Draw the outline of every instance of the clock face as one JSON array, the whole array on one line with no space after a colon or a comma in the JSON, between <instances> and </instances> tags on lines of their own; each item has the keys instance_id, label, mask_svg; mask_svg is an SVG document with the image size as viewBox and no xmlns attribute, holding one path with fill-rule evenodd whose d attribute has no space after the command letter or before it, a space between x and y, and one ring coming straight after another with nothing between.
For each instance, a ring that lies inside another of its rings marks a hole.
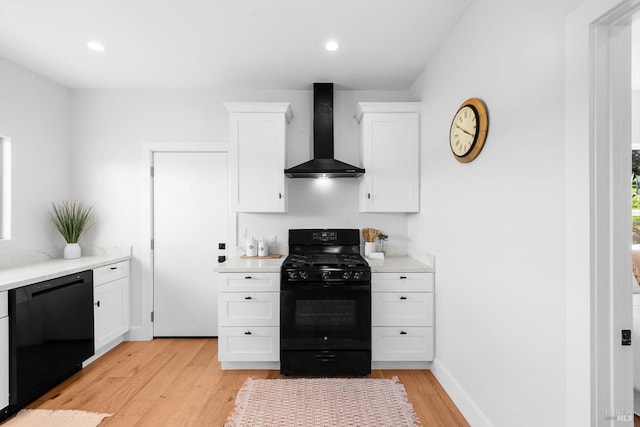
<instances>
[{"instance_id":1,"label":"clock face","mask_svg":"<svg viewBox=\"0 0 640 427\"><path fill-rule=\"evenodd\" d=\"M467 105L459 109L452 122L450 133L450 142L451 148L454 154L461 157L469 153L475 144L477 136L477 115L475 111L472 107Z\"/></svg>"},{"instance_id":2,"label":"clock face","mask_svg":"<svg viewBox=\"0 0 640 427\"><path fill-rule=\"evenodd\" d=\"M451 149L455 159L463 163L468 163L474 160L480 153L485 143L488 131L488 125L489 121L486 107L483 101L477 98L470 98L461 105L455 115L451 124L449 141Z\"/></svg>"}]
</instances>

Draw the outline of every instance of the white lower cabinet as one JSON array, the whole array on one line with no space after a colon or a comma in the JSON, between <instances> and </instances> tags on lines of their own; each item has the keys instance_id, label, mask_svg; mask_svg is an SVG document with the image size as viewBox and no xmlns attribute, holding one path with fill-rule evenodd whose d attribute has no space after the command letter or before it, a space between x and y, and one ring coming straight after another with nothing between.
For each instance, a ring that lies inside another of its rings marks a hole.
<instances>
[{"instance_id":1,"label":"white lower cabinet","mask_svg":"<svg viewBox=\"0 0 640 427\"><path fill-rule=\"evenodd\" d=\"M97 268L93 270L94 276L94 330L96 354L105 350L109 344L115 345L129 329L130 297L129 260Z\"/></svg>"},{"instance_id":2,"label":"white lower cabinet","mask_svg":"<svg viewBox=\"0 0 640 427\"><path fill-rule=\"evenodd\" d=\"M279 337L280 311L279 273L218 273L219 283L218 316L219 325L218 340L218 357L223 369L277 368L280 352ZM264 361L271 365L263 365Z\"/></svg>"},{"instance_id":3,"label":"white lower cabinet","mask_svg":"<svg viewBox=\"0 0 640 427\"><path fill-rule=\"evenodd\" d=\"M9 329L8 306L8 295L6 291L0 292L0 412L9 405Z\"/></svg>"},{"instance_id":4,"label":"white lower cabinet","mask_svg":"<svg viewBox=\"0 0 640 427\"><path fill-rule=\"evenodd\" d=\"M279 327L264 327L252 326L250 327L224 327L224 331L219 335L219 361L225 361L252 362L279 361Z\"/></svg>"},{"instance_id":5,"label":"white lower cabinet","mask_svg":"<svg viewBox=\"0 0 640 427\"><path fill-rule=\"evenodd\" d=\"M372 273L372 362L429 362L434 360L434 335L433 326L434 312L433 273Z\"/></svg>"},{"instance_id":6,"label":"white lower cabinet","mask_svg":"<svg viewBox=\"0 0 640 427\"><path fill-rule=\"evenodd\" d=\"M221 293L219 296L219 307L221 315L219 316L220 326L279 326L279 293L273 292L235 292Z\"/></svg>"}]
</instances>

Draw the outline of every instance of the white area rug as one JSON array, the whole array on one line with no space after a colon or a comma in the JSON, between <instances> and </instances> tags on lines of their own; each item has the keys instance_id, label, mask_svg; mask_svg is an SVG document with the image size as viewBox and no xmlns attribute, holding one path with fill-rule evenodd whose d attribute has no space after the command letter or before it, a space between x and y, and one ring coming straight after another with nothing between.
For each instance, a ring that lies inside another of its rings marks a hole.
<instances>
[{"instance_id":1,"label":"white area rug","mask_svg":"<svg viewBox=\"0 0 640 427\"><path fill-rule=\"evenodd\" d=\"M408 401L404 387L395 376L394 379L342 378L287 379L257 380L249 378L238 393L236 400L236 407L224 427L341 427L345 426L372 427L414 427L420 424L410 403Z\"/></svg>"},{"instance_id":2,"label":"white area rug","mask_svg":"<svg viewBox=\"0 0 640 427\"><path fill-rule=\"evenodd\" d=\"M1 427L95 427L99 425L103 419L110 416L111 414L94 413L76 410L53 410L31 409L23 409L16 416L3 423Z\"/></svg>"}]
</instances>

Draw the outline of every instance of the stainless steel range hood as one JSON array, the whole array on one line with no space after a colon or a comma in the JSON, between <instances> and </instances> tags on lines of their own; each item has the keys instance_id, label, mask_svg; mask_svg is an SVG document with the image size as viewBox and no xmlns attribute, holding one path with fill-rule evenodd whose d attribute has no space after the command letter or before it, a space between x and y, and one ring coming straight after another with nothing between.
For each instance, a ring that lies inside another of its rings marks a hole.
<instances>
[{"instance_id":1,"label":"stainless steel range hood","mask_svg":"<svg viewBox=\"0 0 640 427\"><path fill-rule=\"evenodd\" d=\"M359 177L366 171L362 168L347 164L334 158L333 100L333 83L314 83L314 99L313 142L314 152L314 159L285 170L285 176L293 178L309 178L332 177L336 178L349 177Z\"/></svg>"}]
</instances>

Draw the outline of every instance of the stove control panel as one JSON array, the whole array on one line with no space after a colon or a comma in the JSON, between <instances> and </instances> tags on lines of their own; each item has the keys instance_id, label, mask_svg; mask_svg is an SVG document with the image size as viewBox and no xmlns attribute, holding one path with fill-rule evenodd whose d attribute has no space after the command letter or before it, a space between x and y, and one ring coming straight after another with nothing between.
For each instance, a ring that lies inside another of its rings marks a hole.
<instances>
[{"instance_id":1,"label":"stove control panel","mask_svg":"<svg viewBox=\"0 0 640 427\"><path fill-rule=\"evenodd\" d=\"M343 269L312 269L288 268L282 270L281 281L286 282L358 282L369 281L371 277L370 271L366 270L354 269L347 270Z\"/></svg>"},{"instance_id":2,"label":"stove control panel","mask_svg":"<svg viewBox=\"0 0 640 427\"><path fill-rule=\"evenodd\" d=\"M317 232L313 232L312 235L312 240L315 241L326 242L330 242L338 240L338 233L335 231L321 231Z\"/></svg>"}]
</instances>

